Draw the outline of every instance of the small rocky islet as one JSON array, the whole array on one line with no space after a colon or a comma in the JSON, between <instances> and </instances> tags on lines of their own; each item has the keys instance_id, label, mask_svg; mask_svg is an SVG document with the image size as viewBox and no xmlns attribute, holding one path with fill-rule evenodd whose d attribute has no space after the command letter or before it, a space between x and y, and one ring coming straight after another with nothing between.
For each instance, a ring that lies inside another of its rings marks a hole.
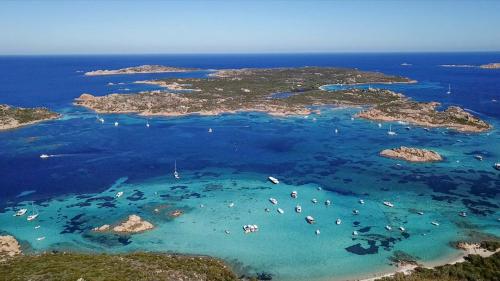
<instances>
[{"instance_id":1,"label":"small rocky islet","mask_svg":"<svg viewBox=\"0 0 500 281\"><path fill-rule=\"evenodd\" d=\"M45 121L59 118L61 115L57 113L53 112L46 108L40 107L32 108L28 108L16 107L4 104L0 104L0 131L5 130L13 129L28 125L34 124Z\"/></svg>"},{"instance_id":2,"label":"small rocky islet","mask_svg":"<svg viewBox=\"0 0 500 281\"><path fill-rule=\"evenodd\" d=\"M380 156L391 158L400 159L410 162L435 162L443 160L442 156L438 153L434 151L425 149L421 149L409 147L402 146L398 148L386 149L380 152Z\"/></svg>"}]
</instances>

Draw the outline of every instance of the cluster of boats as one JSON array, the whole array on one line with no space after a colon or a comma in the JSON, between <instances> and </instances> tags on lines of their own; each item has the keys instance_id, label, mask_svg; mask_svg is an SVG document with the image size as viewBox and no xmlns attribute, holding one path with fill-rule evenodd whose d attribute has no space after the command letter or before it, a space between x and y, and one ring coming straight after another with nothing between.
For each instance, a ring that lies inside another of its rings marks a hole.
<instances>
[{"instance_id":1,"label":"cluster of boats","mask_svg":"<svg viewBox=\"0 0 500 281\"><path fill-rule=\"evenodd\" d=\"M244 225L243 227L244 233L248 234L249 233L257 232L259 231L259 227L258 226L254 224L255 225Z\"/></svg>"}]
</instances>

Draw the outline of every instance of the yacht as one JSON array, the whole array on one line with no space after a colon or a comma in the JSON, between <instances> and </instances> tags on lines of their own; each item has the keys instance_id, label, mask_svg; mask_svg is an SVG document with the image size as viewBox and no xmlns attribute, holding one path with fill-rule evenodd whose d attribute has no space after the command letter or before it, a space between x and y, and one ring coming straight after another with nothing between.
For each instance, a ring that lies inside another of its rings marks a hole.
<instances>
[{"instance_id":1,"label":"yacht","mask_svg":"<svg viewBox=\"0 0 500 281\"><path fill-rule=\"evenodd\" d=\"M432 225L439 226L439 223L438 222L432 221L431 223Z\"/></svg>"},{"instance_id":2,"label":"yacht","mask_svg":"<svg viewBox=\"0 0 500 281\"><path fill-rule=\"evenodd\" d=\"M278 202L275 198L269 198L269 201L273 204L275 205L279 203Z\"/></svg>"},{"instance_id":3,"label":"yacht","mask_svg":"<svg viewBox=\"0 0 500 281\"><path fill-rule=\"evenodd\" d=\"M336 219L336 224L339 225L342 223L341 219L339 218Z\"/></svg>"},{"instance_id":4,"label":"yacht","mask_svg":"<svg viewBox=\"0 0 500 281\"><path fill-rule=\"evenodd\" d=\"M30 215L27 217L27 221L31 221L36 219L39 215L35 208L33 204L33 201L32 203L32 211L31 215Z\"/></svg>"},{"instance_id":5,"label":"yacht","mask_svg":"<svg viewBox=\"0 0 500 281\"><path fill-rule=\"evenodd\" d=\"M315 222L315 219L311 216L306 216L306 218L305 218L307 222L307 223L312 224L316 223Z\"/></svg>"},{"instance_id":6,"label":"yacht","mask_svg":"<svg viewBox=\"0 0 500 281\"><path fill-rule=\"evenodd\" d=\"M498 162L494 164L494 168L497 170L500 170L500 162Z\"/></svg>"},{"instance_id":7,"label":"yacht","mask_svg":"<svg viewBox=\"0 0 500 281\"><path fill-rule=\"evenodd\" d=\"M445 93L450 94L451 94L451 84L449 84L448 91Z\"/></svg>"},{"instance_id":8,"label":"yacht","mask_svg":"<svg viewBox=\"0 0 500 281\"><path fill-rule=\"evenodd\" d=\"M420 211L416 213L419 215L424 215L424 212Z\"/></svg>"},{"instance_id":9,"label":"yacht","mask_svg":"<svg viewBox=\"0 0 500 281\"><path fill-rule=\"evenodd\" d=\"M180 176L178 172L177 173L176 164L176 159L174 162L174 178L176 179L180 179Z\"/></svg>"},{"instance_id":10,"label":"yacht","mask_svg":"<svg viewBox=\"0 0 500 281\"><path fill-rule=\"evenodd\" d=\"M359 214L359 210L355 209L354 208L353 213L354 215L358 215Z\"/></svg>"},{"instance_id":11,"label":"yacht","mask_svg":"<svg viewBox=\"0 0 500 281\"><path fill-rule=\"evenodd\" d=\"M390 128L388 132L387 133L387 134L392 136L396 135L396 132L392 131L392 125L390 125Z\"/></svg>"},{"instance_id":12,"label":"yacht","mask_svg":"<svg viewBox=\"0 0 500 281\"><path fill-rule=\"evenodd\" d=\"M326 200L325 203L326 207L327 206L331 205L331 201L330 200Z\"/></svg>"},{"instance_id":13,"label":"yacht","mask_svg":"<svg viewBox=\"0 0 500 281\"><path fill-rule=\"evenodd\" d=\"M22 209L20 209L17 211L16 212L13 216L21 216L25 215L28 210L29 209L24 208Z\"/></svg>"},{"instance_id":14,"label":"yacht","mask_svg":"<svg viewBox=\"0 0 500 281\"><path fill-rule=\"evenodd\" d=\"M392 229L392 227L388 225L386 225L385 228L386 230L391 231Z\"/></svg>"},{"instance_id":15,"label":"yacht","mask_svg":"<svg viewBox=\"0 0 500 281\"><path fill-rule=\"evenodd\" d=\"M295 211L298 213L301 213L302 211L302 209L300 205L298 205L295 207Z\"/></svg>"},{"instance_id":16,"label":"yacht","mask_svg":"<svg viewBox=\"0 0 500 281\"><path fill-rule=\"evenodd\" d=\"M269 181L270 181L274 184L278 184L279 182L279 180L271 176L268 177Z\"/></svg>"},{"instance_id":17,"label":"yacht","mask_svg":"<svg viewBox=\"0 0 500 281\"><path fill-rule=\"evenodd\" d=\"M358 234L358 232L357 231L353 231L352 234L353 236L357 236Z\"/></svg>"},{"instance_id":18,"label":"yacht","mask_svg":"<svg viewBox=\"0 0 500 281\"><path fill-rule=\"evenodd\" d=\"M121 197L124 193L123 191L120 191L116 193L115 197L117 198Z\"/></svg>"},{"instance_id":19,"label":"yacht","mask_svg":"<svg viewBox=\"0 0 500 281\"><path fill-rule=\"evenodd\" d=\"M393 207L395 206L390 202L388 201L384 201L383 203L384 205L392 208Z\"/></svg>"},{"instance_id":20,"label":"yacht","mask_svg":"<svg viewBox=\"0 0 500 281\"><path fill-rule=\"evenodd\" d=\"M284 210L280 208L278 208L277 211L278 213L283 214L284 212Z\"/></svg>"},{"instance_id":21,"label":"yacht","mask_svg":"<svg viewBox=\"0 0 500 281\"><path fill-rule=\"evenodd\" d=\"M399 229L401 232L405 232L406 231L404 227L402 226L400 226Z\"/></svg>"},{"instance_id":22,"label":"yacht","mask_svg":"<svg viewBox=\"0 0 500 281\"><path fill-rule=\"evenodd\" d=\"M320 231L318 228L315 232L316 235L320 235Z\"/></svg>"},{"instance_id":23,"label":"yacht","mask_svg":"<svg viewBox=\"0 0 500 281\"><path fill-rule=\"evenodd\" d=\"M292 199L293 198L297 198L298 194L297 191L292 191L291 194Z\"/></svg>"},{"instance_id":24,"label":"yacht","mask_svg":"<svg viewBox=\"0 0 500 281\"><path fill-rule=\"evenodd\" d=\"M41 153L40 158L45 159L51 157L47 154L42 154Z\"/></svg>"},{"instance_id":25,"label":"yacht","mask_svg":"<svg viewBox=\"0 0 500 281\"><path fill-rule=\"evenodd\" d=\"M45 239L45 236L41 236L43 237L39 237L35 240L40 241Z\"/></svg>"},{"instance_id":26,"label":"yacht","mask_svg":"<svg viewBox=\"0 0 500 281\"><path fill-rule=\"evenodd\" d=\"M116 120L114 124L115 127L119 125L119 124Z\"/></svg>"},{"instance_id":27,"label":"yacht","mask_svg":"<svg viewBox=\"0 0 500 281\"><path fill-rule=\"evenodd\" d=\"M364 200L363 199L359 199L359 203L361 204L365 204Z\"/></svg>"},{"instance_id":28,"label":"yacht","mask_svg":"<svg viewBox=\"0 0 500 281\"><path fill-rule=\"evenodd\" d=\"M459 212L459 216L464 217L468 216L467 215L466 212L462 211L463 212Z\"/></svg>"},{"instance_id":29,"label":"yacht","mask_svg":"<svg viewBox=\"0 0 500 281\"><path fill-rule=\"evenodd\" d=\"M317 203L317 199L314 198L310 201L315 204Z\"/></svg>"},{"instance_id":30,"label":"yacht","mask_svg":"<svg viewBox=\"0 0 500 281\"><path fill-rule=\"evenodd\" d=\"M474 158L480 161L484 160L483 159L483 156L479 155L475 155Z\"/></svg>"}]
</instances>

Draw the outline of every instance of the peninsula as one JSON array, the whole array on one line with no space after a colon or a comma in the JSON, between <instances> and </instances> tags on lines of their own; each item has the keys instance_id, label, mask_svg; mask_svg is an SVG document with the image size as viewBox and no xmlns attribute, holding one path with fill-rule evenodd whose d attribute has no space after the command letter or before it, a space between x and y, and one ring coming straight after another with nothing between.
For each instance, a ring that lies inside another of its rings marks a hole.
<instances>
[{"instance_id":1,"label":"peninsula","mask_svg":"<svg viewBox=\"0 0 500 281\"><path fill-rule=\"evenodd\" d=\"M220 70L210 74L208 78L171 78L140 82L159 85L166 88L166 91L151 91L128 95L114 94L98 97L88 94L83 94L75 100L75 104L86 107L100 113L136 113L142 115L178 116L191 114L210 115L240 112L264 112L276 116L305 115L312 113L311 107L325 105L350 106L369 106L368 110L357 115L366 119L386 121L404 121L423 126L444 127L466 132L478 132L490 129L488 124L457 107L451 107L444 111L437 111L437 103L422 103L413 101L401 94L383 89L369 89L356 88L327 91L321 86L332 84L348 85L365 84L415 83L406 77L390 76L377 72L368 72L351 69L324 67L301 67L299 68L238 69ZM182 93L173 93L181 89Z\"/></svg>"},{"instance_id":2,"label":"peninsula","mask_svg":"<svg viewBox=\"0 0 500 281\"><path fill-rule=\"evenodd\" d=\"M41 122L43 121L55 119L60 117L60 114L50 111L46 108L27 108L15 107L3 104L0 104L0 131L5 130L12 129Z\"/></svg>"},{"instance_id":3,"label":"peninsula","mask_svg":"<svg viewBox=\"0 0 500 281\"><path fill-rule=\"evenodd\" d=\"M400 159L411 162L430 162L441 161L442 159L441 155L434 151L425 149L413 148L402 146L398 148L386 149L380 152L380 155L384 157Z\"/></svg>"},{"instance_id":4,"label":"peninsula","mask_svg":"<svg viewBox=\"0 0 500 281\"><path fill-rule=\"evenodd\" d=\"M194 68L183 68L171 67L159 65L142 65L138 66L112 70L100 70L90 71L85 73L86 76L94 76L111 75L134 74L159 73L178 72L185 72L198 70Z\"/></svg>"}]
</instances>

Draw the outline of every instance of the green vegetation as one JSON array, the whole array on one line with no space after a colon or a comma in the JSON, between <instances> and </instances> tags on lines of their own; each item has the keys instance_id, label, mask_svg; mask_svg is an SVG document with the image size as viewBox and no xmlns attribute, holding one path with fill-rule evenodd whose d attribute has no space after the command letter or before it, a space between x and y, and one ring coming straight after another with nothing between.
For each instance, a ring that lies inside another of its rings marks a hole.
<instances>
[{"instance_id":1,"label":"green vegetation","mask_svg":"<svg viewBox=\"0 0 500 281\"><path fill-rule=\"evenodd\" d=\"M419 267L410 275L406 275L399 273L392 277L385 277L376 280L385 281L466 281L496 281L500 280L500 253L497 253L489 257L484 258L478 255L470 255L465 258L466 262L449 265L440 266L433 269L427 269Z\"/></svg>"},{"instance_id":2,"label":"green vegetation","mask_svg":"<svg viewBox=\"0 0 500 281\"><path fill-rule=\"evenodd\" d=\"M57 113L52 112L45 108L18 108L0 104L0 129L8 129L18 127L22 125L44 120L53 119L59 117Z\"/></svg>"},{"instance_id":3,"label":"green vegetation","mask_svg":"<svg viewBox=\"0 0 500 281\"><path fill-rule=\"evenodd\" d=\"M137 253L113 255L106 254L48 253L47 254L18 256L0 264L0 281L19 281L23 280L38 281L54 280L75 281L81 278L87 281L132 281L142 280L146 281L181 280L188 281L192 280L223 281L239 280L222 261L207 257L171 255L156 253Z\"/></svg>"},{"instance_id":4,"label":"green vegetation","mask_svg":"<svg viewBox=\"0 0 500 281\"><path fill-rule=\"evenodd\" d=\"M481 242L480 247L487 250L492 252L495 251L500 248L500 240L489 240Z\"/></svg>"}]
</instances>

